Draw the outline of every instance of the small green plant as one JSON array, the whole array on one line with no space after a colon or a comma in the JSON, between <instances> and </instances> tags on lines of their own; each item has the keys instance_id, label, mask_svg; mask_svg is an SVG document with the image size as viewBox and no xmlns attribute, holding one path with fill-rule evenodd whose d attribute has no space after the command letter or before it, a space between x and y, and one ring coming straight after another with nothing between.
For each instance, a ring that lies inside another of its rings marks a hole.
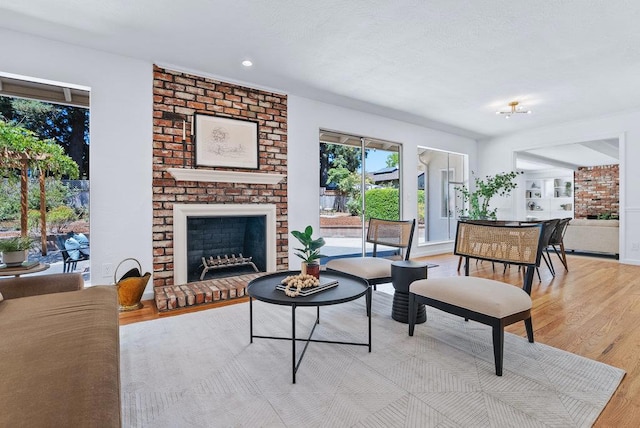
<instances>
[{"instance_id":1,"label":"small green plant","mask_svg":"<svg viewBox=\"0 0 640 428\"><path fill-rule=\"evenodd\" d=\"M291 234L302 244L302 248L293 248L297 251L295 255L300 258L306 263L310 264L321 258L326 256L320 253L320 248L324 246L326 241L321 237L314 239L312 238L313 230L310 225L305 228L304 232L292 230Z\"/></svg>"},{"instance_id":2,"label":"small green plant","mask_svg":"<svg viewBox=\"0 0 640 428\"><path fill-rule=\"evenodd\" d=\"M0 240L0 252L6 253L11 252L22 251L31 249L34 243L33 239L27 236L21 236L5 239Z\"/></svg>"}]
</instances>

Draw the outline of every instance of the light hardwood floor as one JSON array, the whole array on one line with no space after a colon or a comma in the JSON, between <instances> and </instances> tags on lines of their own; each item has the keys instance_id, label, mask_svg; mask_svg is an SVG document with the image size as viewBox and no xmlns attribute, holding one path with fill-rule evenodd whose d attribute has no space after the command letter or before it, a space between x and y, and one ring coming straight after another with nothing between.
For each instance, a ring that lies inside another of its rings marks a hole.
<instances>
[{"instance_id":1,"label":"light hardwood floor","mask_svg":"<svg viewBox=\"0 0 640 428\"><path fill-rule=\"evenodd\" d=\"M623 369L627 373L618 389L596 422L595 427L636 427L640 425L640 266L624 265L615 260L581 256L568 256L569 272L565 272L559 260L553 253L556 275L554 279L546 267L540 267L542 280L535 279L532 292L534 337L536 341ZM496 265L494 270L489 262L478 263L472 262L471 271L472 275L492 278L515 284L521 284L521 275L515 267L508 268L503 275L503 266ZM429 270L429 277L441 277L457 275L458 258L451 254L422 258L440 266ZM121 324L155 319L159 317L152 301L144 301L145 307L141 310L121 314ZM507 327L507 331L524 336L525 332L523 322Z\"/></svg>"}]
</instances>

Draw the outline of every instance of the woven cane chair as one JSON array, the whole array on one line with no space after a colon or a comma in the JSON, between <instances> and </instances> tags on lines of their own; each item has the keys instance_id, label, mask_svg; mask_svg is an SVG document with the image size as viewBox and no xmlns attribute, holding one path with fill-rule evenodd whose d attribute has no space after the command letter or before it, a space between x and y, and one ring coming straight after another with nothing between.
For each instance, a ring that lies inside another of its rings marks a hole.
<instances>
[{"instance_id":1,"label":"woven cane chair","mask_svg":"<svg viewBox=\"0 0 640 428\"><path fill-rule=\"evenodd\" d=\"M543 225L498 226L458 222L454 254L465 257L465 276L460 276L419 280L412 283L409 290L409 336L413 336L416 320L416 307L420 303L439 309L492 327L493 346L496 375L502 377L504 348L504 327L519 321L524 321L529 342L534 342L531 315L532 302L530 295L535 269L539 266L542 252ZM525 267L524 284L522 288L496 280L473 277L469 276L469 258L512 264Z\"/></svg>"},{"instance_id":2,"label":"woven cane chair","mask_svg":"<svg viewBox=\"0 0 640 428\"><path fill-rule=\"evenodd\" d=\"M358 257L347 257L330 260L326 266L327 270L348 273L366 279L371 286L376 289L377 284L381 284L391 282L391 262L397 259L409 260L415 225L415 220L399 221L371 218L369 221L366 242L373 244L372 256ZM389 258L378 257L378 245L396 248L400 250L400 255ZM404 250L404 257L401 256Z\"/></svg>"}]
</instances>

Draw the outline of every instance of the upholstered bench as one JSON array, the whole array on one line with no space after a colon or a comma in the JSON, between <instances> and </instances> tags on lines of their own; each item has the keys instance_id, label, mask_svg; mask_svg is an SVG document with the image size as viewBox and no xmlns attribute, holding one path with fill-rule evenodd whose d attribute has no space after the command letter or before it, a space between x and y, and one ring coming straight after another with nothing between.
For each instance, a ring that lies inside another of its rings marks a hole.
<instances>
[{"instance_id":1,"label":"upholstered bench","mask_svg":"<svg viewBox=\"0 0 640 428\"><path fill-rule=\"evenodd\" d=\"M494 356L497 376L502 376L504 330L505 326L524 319L529 342L533 342L533 334L530 310L532 306L532 301L529 295L521 288L495 280L466 276L462 277L437 278L414 281L410 286L410 292L419 297L419 302L493 327ZM413 313L411 298L409 314ZM413 337L413 329L410 328L409 335Z\"/></svg>"},{"instance_id":2,"label":"upholstered bench","mask_svg":"<svg viewBox=\"0 0 640 428\"><path fill-rule=\"evenodd\" d=\"M504 326L524 320L529 342L534 343L531 315L532 301L530 297L531 286L536 266L540 263L542 247L543 226L498 226L458 222L454 254L465 257L465 276L443 278L423 279L412 282L409 288L409 336L413 336L416 322L415 307L420 303L472 320L491 326L496 374L501 377L503 369ZM520 265L526 268L523 288L495 280L469 276L469 262L470 258Z\"/></svg>"}]
</instances>

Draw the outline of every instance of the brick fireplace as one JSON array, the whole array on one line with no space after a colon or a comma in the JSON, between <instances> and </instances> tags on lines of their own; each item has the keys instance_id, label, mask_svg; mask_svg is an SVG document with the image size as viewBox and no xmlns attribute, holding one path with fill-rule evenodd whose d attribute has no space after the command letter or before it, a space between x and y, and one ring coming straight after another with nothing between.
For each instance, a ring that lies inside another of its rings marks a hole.
<instances>
[{"instance_id":1,"label":"brick fireplace","mask_svg":"<svg viewBox=\"0 0 640 428\"><path fill-rule=\"evenodd\" d=\"M186 266L186 236L182 229L191 212L200 217L265 216L266 271L288 269L287 172L287 95L268 92L154 66L153 199L153 236L154 288L187 283ZM254 121L258 124L258 169L196 167L194 160L194 143L191 130L195 113Z\"/></svg>"}]
</instances>

